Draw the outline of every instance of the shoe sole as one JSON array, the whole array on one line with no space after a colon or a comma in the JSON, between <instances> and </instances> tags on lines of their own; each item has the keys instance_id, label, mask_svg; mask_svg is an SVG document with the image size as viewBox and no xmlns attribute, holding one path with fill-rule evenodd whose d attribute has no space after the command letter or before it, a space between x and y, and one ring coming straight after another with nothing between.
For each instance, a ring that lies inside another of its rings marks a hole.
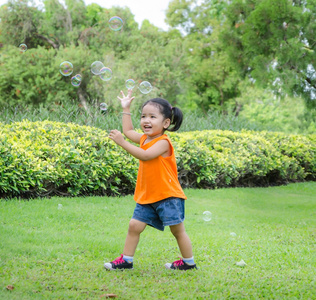
<instances>
[{"instance_id":1,"label":"shoe sole","mask_svg":"<svg viewBox=\"0 0 316 300\"><path fill-rule=\"evenodd\" d=\"M115 271L119 270L117 271L126 270L133 270L133 268L120 268L122 269L117 268L113 268L110 266L106 266L104 263L104 268L109 271Z\"/></svg>"},{"instance_id":2,"label":"shoe sole","mask_svg":"<svg viewBox=\"0 0 316 300\"><path fill-rule=\"evenodd\" d=\"M176 269L171 268L172 264L168 263L166 265L165 263L165 268L171 270L175 270L184 271L198 269L196 266L193 268L186 269L182 269L174 268Z\"/></svg>"}]
</instances>

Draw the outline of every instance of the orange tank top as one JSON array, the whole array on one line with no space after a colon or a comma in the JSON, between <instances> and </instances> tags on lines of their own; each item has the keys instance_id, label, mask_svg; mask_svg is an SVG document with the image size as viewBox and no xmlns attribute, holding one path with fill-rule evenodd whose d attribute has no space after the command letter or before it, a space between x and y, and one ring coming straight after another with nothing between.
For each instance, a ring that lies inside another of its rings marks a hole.
<instances>
[{"instance_id":1,"label":"orange tank top","mask_svg":"<svg viewBox=\"0 0 316 300\"><path fill-rule=\"evenodd\" d=\"M163 133L163 135L149 142L144 145L147 135L142 135L140 142L140 147L145 150L146 150L160 140L164 139L168 141L170 145L171 155L167 157L160 156L148 161L139 161L139 167L134 198L135 201L140 204L147 204L152 203L171 197L175 197L185 199L187 199L182 189L178 179L176 160L173 147L171 141L167 135Z\"/></svg>"}]
</instances>

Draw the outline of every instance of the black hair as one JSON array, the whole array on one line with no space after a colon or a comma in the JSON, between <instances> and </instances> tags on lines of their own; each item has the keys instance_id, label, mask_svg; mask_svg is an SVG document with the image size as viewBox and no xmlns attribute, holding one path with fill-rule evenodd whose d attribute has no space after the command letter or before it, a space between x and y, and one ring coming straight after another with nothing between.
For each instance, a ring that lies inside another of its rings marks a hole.
<instances>
[{"instance_id":1,"label":"black hair","mask_svg":"<svg viewBox=\"0 0 316 300\"><path fill-rule=\"evenodd\" d=\"M169 127L165 130L172 131L177 131L180 127L182 123L183 119L183 115L182 111L178 108L176 107L172 107L170 103L166 100L161 98L154 98L145 102L142 106L142 108L148 104L152 104L158 107L160 111L160 112L164 117L165 119L169 118L171 121L170 125L174 125L173 127Z\"/></svg>"}]
</instances>

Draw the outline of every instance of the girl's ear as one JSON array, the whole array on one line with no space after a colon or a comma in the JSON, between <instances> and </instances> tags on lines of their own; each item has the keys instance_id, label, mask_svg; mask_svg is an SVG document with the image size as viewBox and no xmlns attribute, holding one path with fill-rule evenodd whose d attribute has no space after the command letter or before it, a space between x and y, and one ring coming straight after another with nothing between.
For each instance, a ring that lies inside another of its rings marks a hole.
<instances>
[{"instance_id":1,"label":"girl's ear","mask_svg":"<svg viewBox=\"0 0 316 300\"><path fill-rule=\"evenodd\" d=\"M171 121L168 117L166 120L165 118L163 125L164 129L166 129L170 126L171 122Z\"/></svg>"}]
</instances>

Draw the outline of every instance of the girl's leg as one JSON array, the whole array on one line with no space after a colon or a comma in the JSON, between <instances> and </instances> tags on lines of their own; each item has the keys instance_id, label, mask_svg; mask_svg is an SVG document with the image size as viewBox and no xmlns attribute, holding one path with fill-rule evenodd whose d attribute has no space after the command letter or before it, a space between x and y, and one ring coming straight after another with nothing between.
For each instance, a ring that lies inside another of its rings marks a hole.
<instances>
[{"instance_id":1,"label":"girl's leg","mask_svg":"<svg viewBox=\"0 0 316 300\"><path fill-rule=\"evenodd\" d=\"M137 246L139 241L140 235L144 230L147 224L138 220L134 219L131 219L129 223L128 233L126 239L123 254L124 255L133 257Z\"/></svg>"},{"instance_id":2,"label":"girl's leg","mask_svg":"<svg viewBox=\"0 0 316 300\"><path fill-rule=\"evenodd\" d=\"M192 247L191 241L185 230L184 224L182 223L179 224L170 226L170 229L172 233L175 237L177 241L181 254L183 258L190 258L193 256Z\"/></svg>"},{"instance_id":3,"label":"girl's leg","mask_svg":"<svg viewBox=\"0 0 316 300\"><path fill-rule=\"evenodd\" d=\"M139 239L141 233L145 228L147 224L134 219L131 219L129 223L129 227L128 231L123 252L123 255L122 255L113 261L104 264L104 267L109 270L122 269L132 269L133 267L133 258Z\"/></svg>"}]
</instances>

